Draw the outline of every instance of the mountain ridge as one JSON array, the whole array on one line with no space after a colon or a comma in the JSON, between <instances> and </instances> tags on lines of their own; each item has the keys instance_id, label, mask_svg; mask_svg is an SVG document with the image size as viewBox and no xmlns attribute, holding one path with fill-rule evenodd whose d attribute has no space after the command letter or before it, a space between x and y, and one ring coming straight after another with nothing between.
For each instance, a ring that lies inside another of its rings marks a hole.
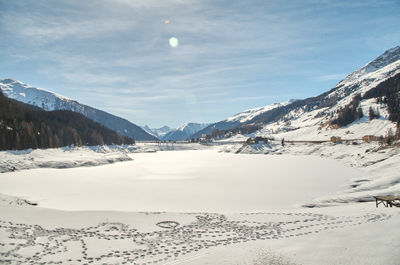
<instances>
[{"instance_id":1,"label":"mountain ridge","mask_svg":"<svg viewBox=\"0 0 400 265\"><path fill-rule=\"evenodd\" d=\"M68 110L82 114L86 117L105 126L106 127L116 131L118 133L139 140L157 140L157 138L149 134L141 128L125 119L98 109L82 104L76 101L41 88L32 87L18 80L7 78L5 79L0 79L0 88L7 97L21 102L39 107L47 111L56 110Z\"/></svg>"},{"instance_id":2,"label":"mountain ridge","mask_svg":"<svg viewBox=\"0 0 400 265\"><path fill-rule=\"evenodd\" d=\"M363 98L363 95L388 80L395 79L392 83L396 85L396 77L400 72L400 45L386 51L364 66L350 74L331 89L317 96L295 101L285 105L274 104L265 107L267 110L251 117L242 122L227 123L226 120L232 120L237 114L219 122L213 124L199 132L195 136L200 137L202 133L219 137L228 136L244 130L247 134L262 135L273 135L274 133L292 131L302 128L315 126L319 128L324 124L324 131L331 131L328 133L333 134L339 132L328 128L333 120L337 119L341 112L349 109L349 105L358 94L361 97L358 103L365 117L371 107L382 113L380 119L370 122L381 128L379 132L375 131L371 128L365 131L367 135L369 130L376 133L383 133L384 130L394 129L392 121L388 120L389 115L387 107L384 103L376 104L377 101L382 102L383 95L378 98ZM392 96L396 97L395 90L391 89ZM363 118L362 122L368 123L368 119ZM384 126L378 125L379 120ZM245 113L249 111L244 111L240 113Z\"/></svg>"}]
</instances>

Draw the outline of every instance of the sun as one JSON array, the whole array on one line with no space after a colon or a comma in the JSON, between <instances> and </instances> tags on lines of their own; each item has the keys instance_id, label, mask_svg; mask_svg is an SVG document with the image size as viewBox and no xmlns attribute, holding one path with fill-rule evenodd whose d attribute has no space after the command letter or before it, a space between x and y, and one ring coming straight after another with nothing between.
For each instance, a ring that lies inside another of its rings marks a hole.
<instances>
[{"instance_id":1,"label":"sun","mask_svg":"<svg viewBox=\"0 0 400 265\"><path fill-rule=\"evenodd\" d=\"M174 48L178 46L179 43L177 38L175 37L171 37L169 40L169 42L170 46Z\"/></svg>"}]
</instances>

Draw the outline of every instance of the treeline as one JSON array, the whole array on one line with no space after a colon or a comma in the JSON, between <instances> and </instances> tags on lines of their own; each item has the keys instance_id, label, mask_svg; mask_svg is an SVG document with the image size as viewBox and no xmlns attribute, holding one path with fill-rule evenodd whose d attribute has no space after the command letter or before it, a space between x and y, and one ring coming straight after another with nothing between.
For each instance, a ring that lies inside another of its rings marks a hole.
<instances>
[{"instance_id":1,"label":"treeline","mask_svg":"<svg viewBox=\"0 0 400 265\"><path fill-rule=\"evenodd\" d=\"M376 98L378 104L386 104L389 115L388 119L392 121L397 123L398 127L400 123L400 74L398 74L382 82L378 85L368 91L362 96L360 94L356 95L350 103L344 107L338 110L337 118L333 119L331 123L340 127L345 126L363 117L362 109L359 106L360 101L373 98ZM373 108L370 108L368 114L370 120L375 119L381 117L378 109L374 110Z\"/></svg>"},{"instance_id":2,"label":"treeline","mask_svg":"<svg viewBox=\"0 0 400 265\"><path fill-rule=\"evenodd\" d=\"M263 128L263 124L259 123L260 124L246 124L236 127L230 129L222 130L217 129L213 130L211 134L206 136L209 138L217 139L219 138L223 138L234 135L239 134L250 134L254 132Z\"/></svg>"},{"instance_id":3,"label":"treeline","mask_svg":"<svg viewBox=\"0 0 400 265\"><path fill-rule=\"evenodd\" d=\"M134 144L134 139L120 135L113 131L93 121L88 119L81 114L69 111L55 111L47 112L26 104L9 99L3 95L0 90L0 150L18 150L32 148L54 148L73 145L77 146L88 145L119 144Z\"/></svg>"}]
</instances>

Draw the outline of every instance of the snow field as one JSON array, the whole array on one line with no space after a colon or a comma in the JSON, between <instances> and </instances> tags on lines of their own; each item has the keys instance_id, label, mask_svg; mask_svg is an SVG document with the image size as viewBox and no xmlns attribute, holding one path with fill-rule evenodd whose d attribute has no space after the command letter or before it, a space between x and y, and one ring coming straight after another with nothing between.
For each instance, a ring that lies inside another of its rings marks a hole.
<instances>
[{"instance_id":1,"label":"snow field","mask_svg":"<svg viewBox=\"0 0 400 265\"><path fill-rule=\"evenodd\" d=\"M328 193L316 199L311 203L305 203L304 205L311 207L331 205L341 203L374 201L373 196L386 195L400 195L400 148L396 147L383 148L376 143L365 143L357 141L355 145L351 143L345 144L321 143L323 144L307 143L287 143L283 148L279 141L267 144L249 145L244 145L240 144L222 147L222 151L227 152L245 154L288 155L304 155L322 157L333 159L350 168L358 169L360 174L358 177L351 177L344 188L336 194Z\"/></svg>"},{"instance_id":2,"label":"snow field","mask_svg":"<svg viewBox=\"0 0 400 265\"><path fill-rule=\"evenodd\" d=\"M333 160L309 156L275 156L220 153L215 149L207 150L177 151L168 151L153 153L141 153L131 154L133 161L95 167L86 167L67 169L35 169L27 171L4 173L0 175L0 193L21 197L37 203L42 207L65 210L99 210L144 211L195 212L235 212L258 211L281 208L289 208L327 194L333 194L343 189L350 179L362 177L362 172L356 169L346 167Z\"/></svg>"}]
</instances>

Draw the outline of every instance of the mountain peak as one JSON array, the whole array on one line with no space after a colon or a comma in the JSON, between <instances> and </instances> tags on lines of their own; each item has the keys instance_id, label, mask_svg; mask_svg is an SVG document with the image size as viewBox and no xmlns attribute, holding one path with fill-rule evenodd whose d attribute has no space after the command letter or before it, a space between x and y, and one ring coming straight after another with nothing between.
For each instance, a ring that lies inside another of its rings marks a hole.
<instances>
[{"instance_id":1,"label":"mountain peak","mask_svg":"<svg viewBox=\"0 0 400 265\"><path fill-rule=\"evenodd\" d=\"M0 79L0 87L3 91L6 90L9 92L6 92L7 96L16 100L24 102L24 99L28 94L32 101L33 102L25 102L26 103L34 105L44 108L46 110L52 110L48 107L38 106L35 102L36 101L41 101L41 97L46 97L47 101L56 99L61 100L72 101L72 99L47 90L42 88L33 87L18 80L10 78Z\"/></svg>"},{"instance_id":2,"label":"mountain peak","mask_svg":"<svg viewBox=\"0 0 400 265\"><path fill-rule=\"evenodd\" d=\"M400 63L400 45L395 47L387 50L376 58L358 70L352 73L339 83L336 87L348 86L350 84L354 84L358 83L367 78L372 77L372 79L379 79L383 78L382 76L378 77L372 75L376 73L378 74L391 72L391 70L396 71L399 67Z\"/></svg>"},{"instance_id":3,"label":"mountain peak","mask_svg":"<svg viewBox=\"0 0 400 265\"><path fill-rule=\"evenodd\" d=\"M396 61L400 60L400 46L396 46L396 47L386 50L385 52L369 63L364 67L367 73L372 72L373 72L378 70Z\"/></svg>"},{"instance_id":4,"label":"mountain peak","mask_svg":"<svg viewBox=\"0 0 400 265\"><path fill-rule=\"evenodd\" d=\"M20 83L21 83L20 81L10 78L6 78L4 79L0 79L0 82L4 84Z\"/></svg>"},{"instance_id":5,"label":"mountain peak","mask_svg":"<svg viewBox=\"0 0 400 265\"><path fill-rule=\"evenodd\" d=\"M197 123L196 123L189 122L185 123L178 128L177 129L177 130L182 131L184 131L186 128L196 126L201 126L201 124Z\"/></svg>"}]
</instances>

